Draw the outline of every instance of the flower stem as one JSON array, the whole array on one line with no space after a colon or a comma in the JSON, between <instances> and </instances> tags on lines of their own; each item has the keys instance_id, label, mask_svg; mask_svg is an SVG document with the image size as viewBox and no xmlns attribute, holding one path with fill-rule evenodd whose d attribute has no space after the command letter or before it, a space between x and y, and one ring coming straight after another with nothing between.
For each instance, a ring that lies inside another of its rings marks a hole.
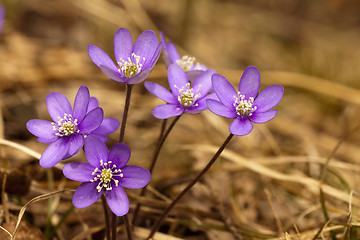
<instances>
[{"instance_id":1,"label":"flower stem","mask_svg":"<svg viewBox=\"0 0 360 240\"><path fill-rule=\"evenodd\" d=\"M125 223L127 234L128 240L132 240L132 227L127 214L123 216L124 221Z\"/></svg>"},{"instance_id":2,"label":"flower stem","mask_svg":"<svg viewBox=\"0 0 360 240\"><path fill-rule=\"evenodd\" d=\"M106 236L108 240L111 240L110 223L108 211L106 198L104 194L101 197L101 199L103 207L105 220L106 232Z\"/></svg>"},{"instance_id":3,"label":"flower stem","mask_svg":"<svg viewBox=\"0 0 360 240\"><path fill-rule=\"evenodd\" d=\"M124 108L122 120L120 130L119 143L122 143L124 139L125 133L126 124L127 120L130 103L131 93L132 93L133 85L131 84L127 84L126 92L126 96Z\"/></svg>"},{"instance_id":4,"label":"flower stem","mask_svg":"<svg viewBox=\"0 0 360 240\"><path fill-rule=\"evenodd\" d=\"M234 135L230 134L219 149L218 150L202 171L190 182L187 186L170 204L164 211L157 221L153 226L149 235L147 239L151 239L159 228L169 213L172 209L185 194L194 186L209 169L212 165L217 159L225 148L231 139Z\"/></svg>"},{"instance_id":5,"label":"flower stem","mask_svg":"<svg viewBox=\"0 0 360 240\"><path fill-rule=\"evenodd\" d=\"M166 125L166 119L164 120L162 125L160 134L158 140L157 146L153 154L153 156L149 170L150 173L152 174L154 168L159 154L162 147L167 137L175 125L178 120L180 119L181 115L175 118L168 128L165 133L164 133ZM136 221L141 207L141 204L138 203L135 208L134 210L132 222L133 225L136 225ZM142 190L141 189L140 196L144 196L146 192L146 185Z\"/></svg>"}]
</instances>

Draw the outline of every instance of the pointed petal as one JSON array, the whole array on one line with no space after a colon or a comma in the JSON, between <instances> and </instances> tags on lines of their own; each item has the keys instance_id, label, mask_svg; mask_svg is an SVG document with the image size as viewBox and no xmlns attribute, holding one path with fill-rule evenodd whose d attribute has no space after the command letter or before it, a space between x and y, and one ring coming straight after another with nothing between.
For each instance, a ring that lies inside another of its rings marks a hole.
<instances>
[{"instance_id":1,"label":"pointed petal","mask_svg":"<svg viewBox=\"0 0 360 240\"><path fill-rule=\"evenodd\" d=\"M69 142L69 138L65 137L64 138L60 138L48 146L43 153L40 158L40 165L45 168L49 168L54 166L62 160L65 156L70 146Z\"/></svg>"},{"instance_id":2,"label":"pointed petal","mask_svg":"<svg viewBox=\"0 0 360 240\"><path fill-rule=\"evenodd\" d=\"M144 168L138 166L128 165L122 169L123 177L117 177L115 178L119 180L121 186L126 188L133 189L143 188L144 187L150 182L151 176L150 172Z\"/></svg>"},{"instance_id":3,"label":"pointed petal","mask_svg":"<svg viewBox=\"0 0 360 240\"><path fill-rule=\"evenodd\" d=\"M168 72L167 72L169 84L171 90L173 95L177 97L179 94L179 89L180 89L188 83L188 80L185 72L181 67L176 64L171 64L168 69Z\"/></svg>"},{"instance_id":4,"label":"pointed petal","mask_svg":"<svg viewBox=\"0 0 360 240\"><path fill-rule=\"evenodd\" d=\"M242 136L249 134L252 130L253 129L253 125L252 124L248 118L244 118L238 117L232 123L229 128L230 132L235 135Z\"/></svg>"},{"instance_id":5,"label":"pointed petal","mask_svg":"<svg viewBox=\"0 0 360 240\"><path fill-rule=\"evenodd\" d=\"M63 173L65 177L72 180L82 182L88 182L93 179L94 179L94 175L91 174L95 171L95 167L87 163L79 162L70 162L72 163L65 164L63 168Z\"/></svg>"},{"instance_id":6,"label":"pointed petal","mask_svg":"<svg viewBox=\"0 0 360 240\"><path fill-rule=\"evenodd\" d=\"M117 168L122 168L126 165L129 160L131 153L130 149L126 144L122 143L118 143L112 147L109 153L109 161L112 161L114 165L115 164Z\"/></svg>"},{"instance_id":7,"label":"pointed petal","mask_svg":"<svg viewBox=\"0 0 360 240\"><path fill-rule=\"evenodd\" d=\"M117 69L112 69L104 65L101 65L100 68L106 76L115 81L121 82L125 82L128 80L124 77L122 77Z\"/></svg>"},{"instance_id":8,"label":"pointed petal","mask_svg":"<svg viewBox=\"0 0 360 240\"><path fill-rule=\"evenodd\" d=\"M88 106L90 98L90 96L89 89L85 86L81 86L79 89L75 98L74 104L73 117L74 119L78 119L78 122L81 122L83 119L87 111Z\"/></svg>"},{"instance_id":9,"label":"pointed petal","mask_svg":"<svg viewBox=\"0 0 360 240\"><path fill-rule=\"evenodd\" d=\"M147 90L152 94L166 102L169 103L175 104L179 102L178 101L173 95L170 91L160 85L156 83L150 82L145 82L144 85Z\"/></svg>"},{"instance_id":10,"label":"pointed petal","mask_svg":"<svg viewBox=\"0 0 360 240\"><path fill-rule=\"evenodd\" d=\"M212 85L216 94L221 102L226 106L230 108L234 108L235 97L236 98L237 97L237 93L235 89L232 85L226 78L221 75L217 74L213 74L215 75L212 75Z\"/></svg>"},{"instance_id":11,"label":"pointed petal","mask_svg":"<svg viewBox=\"0 0 360 240\"><path fill-rule=\"evenodd\" d=\"M137 40L135 41L133 51L136 55L140 56L141 62L143 58L145 58L144 67L146 67L153 60L154 54L159 44L158 39L155 33L151 30L147 30L140 34Z\"/></svg>"},{"instance_id":12,"label":"pointed petal","mask_svg":"<svg viewBox=\"0 0 360 240\"><path fill-rule=\"evenodd\" d=\"M248 66L244 71L239 83L239 90L241 94L246 96L247 100L250 96L251 97L255 98L257 95L259 91L260 83L260 73L258 69L254 66Z\"/></svg>"},{"instance_id":13,"label":"pointed petal","mask_svg":"<svg viewBox=\"0 0 360 240\"><path fill-rule=\"evenodd\" d=\"M269 121L274 118L277 114L277 110L270 110L272 111L260 112L255 111L249 118L252 122L257 123L264 123Z\"/></svg>"},{"instance_id":14,"label":"pointed petal","mask_svg":"<svg viewBox=\"0 0 360 240\"><path fill-rule=\"evenodd\" d=\"M127 29L123 28L121 28L115 33L114 40L114 50L115 58L117 62L121 62L121 59L125 61L130 57L133 50L133 45L132 38L130 33Z\"/></svg>"},{"instance_id":15,"label":"pointed petal","mask_svg":"<svg viewBox=\"0 0 360 240\"><path fill-rule=\"evenodd\" d=\"M81 134L86 134L90 133L94 130L99 127L103 120L103 111L102 109L98 107L89 112L85 117L82 122L79 123L78 128L79 129Z\"/></svg>"},{"instance_id":16,"label":"pointed petal","mask_svg":"<svg viewBox=\"0 0 360 240\"><path fill-rule=\"evenodd\" d=\"M213 69L208 69L199 75L193 83L192 87L193 85L194 94L200 93L202 98L204 96L211 90L212 86L212 75L216 73L217 72Z\"/></svg>"},{"instance_id":17,"label":"pointed petal","mask_svg":"<svg viewBox=\"0 0 360 240\"><path fill-rule=\"evenodd\" d=\"M184 111L184 109L178 105L168 104L164 104L166 105L160 105L154 108L152 112L155 117L159 119L166 119L172 117L181 115Z\"/></svg>"},{"instance_id":18,"label":"pointed petal","mask_svg":"<svg viewBox=\"0 0 360 240\"><path fill-rule=\"evenodd\" d=\"M42 138L47 139L52 142L58 139L58 136L55 135L55 130L54 132L52 122L44 120L38 119L32 119L28 121L26 125L27 129L34 135L40 138Z\"/></svg>"},{"instance_id":19,"label":"pointed petal","mask_svg":"<svg viewBox=\"0 0 360 240\"><path fill-rule=\"evenodd\" d=\"M79 134L74 134L76 135L71 136L69 142L70 140L70 146L68 152L69 156L72 156L79 152L82 147L83 147L84 143L84 138L83 136Z\"/></svg>"},{"instance_id":20,"label":"pointed petal","mask_svg":"<svg viewBox=\"0 0 360 240\"><path fill-rule=\"evenodd\" d=\"M99 103L96 97L91 97L89 101L87 112L87 113L96 108L99 107Z\"/></svg>"},{"instance_id":21,"label":"pointed petal","mask_svg":"<svg viewBox=\"0 0 360 240\"><path fill-rule=\"evenodd\" d=\"M283 96L284 90L283 86L277 85L271 85L273 86L269 86L262 90L255 100L254 104L257 108L257 112L264 112L269 110L278 104L281 100Z\"/></svg>"},{"instance_id":22,"label":"pointed petal","mask_svg":"<svg viewBox=\"0 0 360 240\"><path fill-rule=\"evenodd\" d=\"M70 114L72 114L72 109L70 103L66 97L63 94L55 92L51 92L53 93L48 94L46 98L46 102L48 111L51 117L56 124L59 120L59 117L63 118L65 113Z\"/></svg>"},{"instance_id":23,"label":"pointed petal","mask_svg":"<svg viewBox=\"0 0 360 240\"><path fill-rule=\"evenodd\" d=\"M73 199L72 202L75 207L80 208L84 208L89 206L96 202L101 196L103 194L103 190L99 192L96 188L98 183L96 182L87 182L80 184L80 185L77 189L73 195Z\"/></svg>"},{"instance_id":24,"label":"pointed petal","mask_svg":"<svg viewBox=\"0 0 360 240\"><path fill-rule=\"evenodd\" d=\"M107 162L108 160L108 150L105 144L101 140L94 136L89 136L85 138L84 150L86 158L89 164L90 164L95 167L100 167L100 160L103 160L103 162Z\"/></svg>"},{"instance_id":25,"label":"pointed petal","mask_svg":"<svg viewBox=\"0 0 360 240\"><path fill-rule=\"evenodd\" d=\"M208 108L211 112L217 115L228 118L234 118L238 117L238 116L234 108L230 108L224 105L218 101L216 100L211 100L211 99L206 101Z\"/></svg>"},{"instance_id":26,"label":"pointed petal","mask_svg":"<svg viewBox=\"0 0 360 240\"><path fill-rule=\"evenodd\" d=\"M91 132L93 133L91 134L107 135L112 133L116 131L120 125L120 123L117 119L113 118L104 118L101 124L98 128Z\"/></svg>"},{"instance_id":27,"label":"pointed petal","mask_svg":"<svg viewBox=\"0 0 360 240\"><path fill-rule=\"evenodd\" d=\"M103 50L98 47L93 45L89 45L88 48L88 54L90 58L98 67L105 66L110 69L116 71L117 71L117 68L113 61Z\"/></svg>"},{"instance_id":28,"label":"pointed petal","mask_svg":"<svg viewBox=\"0 0 360 240\"><path fill-rule=\"evenodd\" d=\"M110 190L106 191L106 196L107 202L111 210L114 214L118 216L122 216L128 213L129 209L129 201L127 196L123 188L119 186L117 188L113 183L112 190Z\"/></svg>"}]
</instances>

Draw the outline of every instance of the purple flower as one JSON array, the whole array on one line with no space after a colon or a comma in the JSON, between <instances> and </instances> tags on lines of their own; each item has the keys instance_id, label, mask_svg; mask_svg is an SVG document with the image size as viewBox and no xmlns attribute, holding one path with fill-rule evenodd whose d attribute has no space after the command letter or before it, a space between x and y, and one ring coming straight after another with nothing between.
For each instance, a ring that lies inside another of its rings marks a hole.
<instances>
[{"instance_id":1,"label":"purple flower","mask_svg":"<svg viewBox=\"0 0 360 240\"><path fill-rule=\"evenodd\" d=\"M264 123L274 118L277 114L277 110L270 110L280 102L283 96L284 90L282 86L278 85L273 85L266 88L258 94L260 85L260 74L258 69L254 66L250 66L245 69L239 83L238 93L235 89L224 77L218 74L213 74L212 81L214 90L220 101L212 100L207 100L207 103L209 110L218 115L228 118L235 118L229 128L230 132L235 135L247 135L252 131L253 127L252 123Z\"/></svg>"},{"instance_id":2,"label":"purple flower","mask_svg":"<svg viewBox=\"0 0 360 240\"><path fill-rule=\"evenodd\" d=\"M195 65L195 59L194 57L190 57L186 55L181 58L180 57L178 52L175 46L172 42L166 42L165 39L164 35L161 31L160 33L161 37L161 40L163 44L163 50L164 60L167 67L169 67L172 63L176 63L181 67L182 67L184 71L199 70L204 71L208 69L205 65L197 63Z\"/></svg>"},{"instance_id":3,"label":"purple flower","mask_svg":"<svg viewBox=\"0 0 360 240\"><path fill-rule=\"evenodd\" d=\"M118 65L117 67L112 60L103 50L96 46L92 45L88 45L88 53L91 59L104 73L108 77L113 80L129 84L135 84L141 82L149 75L158 59L161 51L161 43L159 43L156 34L150 30L145 31L139 36L134 45L133 44L130 32L126 28L121 28L115 33L114 42L114 49L115 59Z\"/></svg>"},{"instance_id":4,"label":"purple flower","mask_svg":"<svg viewBox=\"0 0 360 240\"><path fill-rule=\"evenodd\" d=\"M81 86L78 91L74 103L74 108L72 109L71 105L67 98L62 93L53 92L47 95L46 100L48 111L54 122L38 119L29 120L26 125L29 131L34 135L38 137L38 141L44 143L50 143L50 144L43 153L40 159L40 165L47 168L55 165L63 159L73 156L84 146L84 138L94 132L96 136L100 136L116 130L119 124L112 119L109 120L103 119L103 111L101 108L97 107L93 100L91 100L89 91L86 86ZM103 136L101 140L105 140Z\"/></svg>"},{"instance_id":5,"label":"purple flower","mask_svg":"<svg viewBox=\"0 0 360 240\"><path fill-rule=\"evenodd\" d=\"M114 144L109 153L105 144L96 137L90 136L86 138L85 151L85 155L88 163L78 162L74 162L67 164L63 167L63 172L66 177L72 180L82 182L73 195L73 205L78 208L84 208L89 206L97 201L105 191L106 198L109 206L113 213L119 216L125 215L129 210L129 201L123 187L132 189L136 189L144 187L149 183L151 176L148 170L138 166L126 165L130 157L130 150L128 146L122 143Z\"/></svg>"},{"instance_id":6,"label":"purple flower","mask_svg":"<svg viewBox=\"0 0 360 240\"><path fill-rule=\"evenodd\" d=\"M4 20L5 12L4 8L0 5L0 35L2 31L3 22Z\"/></svg>"},{"instance_id":7,"label":"purple flower","mask_svg":"<svg viewBox=\"0 0 360 240\"><path fill-rule=\"evenodd\" d=\"M170 88L172 92L169 91L165 88L153 82L145 82L144 87L151 93L168 103L168 104L156 106L153 110L153 115L157 118L162 119L166 119L174 116L178 116L185 112L195 114L207 109L206 101L207 99L216 98L215 93L209 94L208 93L211 88L211 77L215 72L215 70L211 69L206 70L196 78L192 85L188 80L188 78L184 70L176 64L171 64L168 69L168 77Z\"/></svg>"}]
</instances>

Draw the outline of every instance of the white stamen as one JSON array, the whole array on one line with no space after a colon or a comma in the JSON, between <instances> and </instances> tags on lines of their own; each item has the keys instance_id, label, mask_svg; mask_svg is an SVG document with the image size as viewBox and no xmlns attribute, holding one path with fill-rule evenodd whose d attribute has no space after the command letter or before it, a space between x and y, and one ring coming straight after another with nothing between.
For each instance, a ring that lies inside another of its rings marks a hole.
<instances>
[{"instance_id":1,"label":"white stamen","mask_svg":"<svg viewBox=\"0 0 360 240\"><path fill-rule=\"evenodd\" d=\"M95 168L92 174L93 175L97 175L89 182L95 182L99 180L100 180L96 188L99 192L104 188L107 190L112 190L111 183L111 181L114 181L116 187L118 187L119 180L114 179L113 177L116 176L123 177L123 175L121 169L117 169L115 164L111 166L112 161L108 161L107 163L104 163L103 160L100 160L101 170L97 168Z\"/></svg>"},{"instance_id":2,"label":"white stamen","mask_svg":"<svg viewBox=\"0 0 360 240\"><path fill-rule=\"evenodd\" d=\"M186 55L181 58L182 59L176 60L176 64L177 64L185 71L189 71L191 70L193 66L195 61L195 57L190 57Z\"/></svg>"},{"instance_id":3,"label":"white stamen","mask_svg":"<svg viewBox=\"0 0 360 240\"><path fill-rule=\"evenodd\" d=\"M236 107L237 115L242 116L251 116L252 114L257 108L256 106L253 106L254 98L250 96L248 100L245 99L245 95L243 95L239 92L238 91L238 96L234 96L235 100L234 105L235 109Z\"/></svg>"},{"instance_id":4,"label":"white stamen","mask_svg":"<svg viewBox=\"0 0 360 240\"><path fill-rule=\"evenodd\" d=\"M120 73L127 78L130 78L141 72L141 70L145 61L145 57L144 56L141 60L140 57L134 53L132 53L130 58L129 56L127 60L123 60L121 57L120 60L118 63L119 67L118 71Z\"/></svg>"},{"instance_id":5,"label":"white stamen","mask_svg":"<svg viewBox=\"0 0 360 240\"><path fill-rule=\"evenodd\" d=\"M79 133L79 130L77 129L78 121L77 119L73 119L71 114L66 114L66 112L62 118L59 115L57 124L53 122L51 123L53 126L53 130L56 131L55 135L60 137L64 137L69 136L75 133Z\"/></svg>"},{"instance_id":6,"label":"white stamen","mask_svg":"<svg viewBox=\"0 0 360 240\"><path fill-rule=\"evenodd\" d=\"M185 107L196 106L198 106L198 103L194 104L201 95L202 94L198 93L195 95L193 92L193 88L190 87L190 83L187 83L184 89L184 85L180 88L179 89L176 85L175 88L177 88L179 92L178 99L179 103ZM201 86L202 85L199 85L199 89Z\"/></svg>"}]
</instances>

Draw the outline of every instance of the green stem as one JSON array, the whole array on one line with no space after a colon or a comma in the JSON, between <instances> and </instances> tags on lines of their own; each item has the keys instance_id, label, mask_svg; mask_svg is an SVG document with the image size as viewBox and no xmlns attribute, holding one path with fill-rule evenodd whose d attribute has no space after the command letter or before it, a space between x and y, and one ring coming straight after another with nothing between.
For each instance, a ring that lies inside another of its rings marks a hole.
<instances>
[{"instance_id":1,"label":"green stem","mask_svg":"<svg viewBox=\"0 0 360 240\"><path fill-rule=\"evenodd\" d=\"M234 135L230 134L227 138L222 145L214 155L213 157L208 163L202 171L190 182L187 186L170 204L164 211L155 224L154 224L148 237L148 240L152 238L159 228L172 209L187 192L195 185L210 168L220 155Z\"/></svg>"}]
</instances>

